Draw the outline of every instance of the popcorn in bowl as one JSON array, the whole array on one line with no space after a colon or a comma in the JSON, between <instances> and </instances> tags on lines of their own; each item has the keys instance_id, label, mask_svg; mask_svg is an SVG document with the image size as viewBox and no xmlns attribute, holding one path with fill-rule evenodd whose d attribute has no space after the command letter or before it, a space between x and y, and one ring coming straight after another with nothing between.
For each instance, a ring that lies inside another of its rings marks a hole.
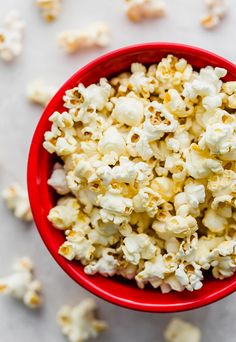
<instances>
[{"instance_id":1,"label":"popcorn in bowl","mask_svg":"<svg viewBox=\"0 0 236 342\"><path fill-rule=\"evenodd\" d=\"M234 83L220 80L227 74L225 69L208 66L196 72L185 59L169 55L158 63L147 67L139 63L133 63L130 70L108 80L103 78L97 83L86 87L82 84L66 91L63 98L65 110L61 113L55 112L48 118L52 123L51 130L45 133L44 148L50 153L56 153L60 160L55 165L47 183L61 196L48 215L48 219L56 229L62 230L66 239L59 249L59 254L70 260L80 260L86 274L92 275L98 273L106 277L116 275L135 280L141 289L149 284L165 293L172 291L197 290L204 286L204 272L210 269L216 280L232 276L236 269L235 233L233 228L235 224L235 171L230 169L235 159L235 128L236 120L231 99L236 93Z\"/></svg>"}]
</instances>

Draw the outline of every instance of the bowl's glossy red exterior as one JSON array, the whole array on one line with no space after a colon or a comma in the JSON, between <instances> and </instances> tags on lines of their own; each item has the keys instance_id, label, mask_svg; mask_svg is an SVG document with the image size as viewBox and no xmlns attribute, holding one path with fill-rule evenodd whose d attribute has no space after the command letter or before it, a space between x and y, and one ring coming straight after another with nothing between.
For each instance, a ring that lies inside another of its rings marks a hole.
<instances>
[{"instance_id":1,"label":"bowl's glossy red exterior","mask_svg":"<svg viewBox=\"0 0 236 342\"><path fill-rule=\"evenodd\" d=\"M187 59L196 69L209 65L226 68L229 72L225 80L236 80L236 66L228 61L214 54L199 48L179 44L167 43L148 43L123 48L106 54L93 61L78 71L62 86L46 108L37 126L31 145L28 163L28 188L30 201L35 222L39 232L47 247L54 258L63 269L70 276L79 284L91 292L112 303L125 307L143 311L160 312L174 312L201 307L220 299L236 290L236 276L220 281L210 277L205 280L204 285L200 290L192 293L187 291L180 293L174 292L167 294L163 294L158 290L149 288L144 290L138 289L134 283L114 278L106 278L99 275L93 276L87 276L83 271L83 267L77 262L68 261L58 254L58 249L64 239L63 233L53 228L47 219L48 212L55 204L54 194L46 183L51 171L54 157L45 151L42 147L44 132L50 129L49 117L55 110L62 111L63 107L62 98L66 90L72 88L81 82L87 85L98 81L100 77L108 77L129 69L131 62L140 62L145 64L156 63L163 57L170 53Z\"/></svg>"}]
</instances>

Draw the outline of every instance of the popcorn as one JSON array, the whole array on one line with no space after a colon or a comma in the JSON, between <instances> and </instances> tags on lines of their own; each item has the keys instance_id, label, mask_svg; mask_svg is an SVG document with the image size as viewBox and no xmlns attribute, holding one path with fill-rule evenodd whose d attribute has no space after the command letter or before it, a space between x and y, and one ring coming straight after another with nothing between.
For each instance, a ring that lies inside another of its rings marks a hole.
<instances>
[{"instance_id":1,"label":"popcorn","mask_svg":"<svg viewBox=\"0 0 236 342\"><path fill-rule=\"evenodd\" d=\"M85 48L97 46L100 47L105 47L109 44L110 40L109 27L104 23L97 22L99 23L94 23L89 26L84 28L80 30L71 30L65 31L59 34L58 39L58 44L68 53L73 53L77 51Z\"/></svg>"},{"instance_id":2,"label":"popcorn","mask_svg":"<svg viewBox=\"0 0 236 342\"><path fill-rule=\"evenodd\" d=\"M77 200L71 197L68 202L69 203L63 203L56 206L51 209L48 216L48 220L52 223L55 228L62 230L64 230L70 227L76 222L77 216L79 213L79 206Z\"/></svg>"},{"instance_id":3,"label":"popcorn","mask_svg":"<svg viewBox=\"0 0 236 342\"><path fill-rule=\"evenodd\" d=\"M62 0L36 0L36 4L40 10L44 19L49 22L50 22L56 19L59 15L61 11L61 4Z\"/></svg>"},{"instance_id":4,"label":"popcorn","mask_svg":"<svg viewBox=\"0 0 236 342\"><path fill-rule=\"evenodd\" d=\"M3 22L2 27L0 27L0 58L6 62L10 62L14 59L21 54L23 48L22 43L25 24L20 18L18 11L12 11L8 13Z\"/></svg>"},{"instance_id":5,"label":"popcorn","mask_svg":"<svg viewBox=\"0 0 236 342\"><path fill-rule=\"evenodd\" d=\"M200 342L201 340L201 332L199 328L193 325L178 318L173 318L168 324L164 333L164 336L167 342L185 342L189 341L194 342Z\"/></svg>"},{"instance_id":6,"label":"popcorn","mask_svg":"<svg viewBox=\"0 0 236 342\"><path fill-rule=\"evenodd\" d=\"M26 94L29 101L43 106L46 106L49 102L56 92L56 88L54 86L48 85L42 81L38 80L36 80L28 85Z\"/></svg>"},{"instance_id":7,"label":"popcorn","mask_svg":"<svg viewBox=\"0 0 236 342\"><path fill-rule=\"evenodd\" d=\"M196 71L183 59L169 55L157 64L147 67L140 63L132 63L130 70L114 77L110 81L102 77L97 84L79 85L66 91L63 97L65 110L61 113L55 112L50 116L51 128L45 135L44 147L50 153L56 153L62 161L54 165L48 183L62 196L49 212L48 219L56 229L64 230L65 239L57 252L68 260L78 260L84 267L84 272L89 275L100 274L106 277L119 275L127 279L134 279L141 289L148 284L164 293L200 290L203 283L203 270L210 270L218 280L236 273L235 245L236 231L236 155L235 142L236 120L231 110L236 92L234 81L224 83L221 79L226 75L226 70L209 66Z\"/></svg>"},{"instance_id":8,"label":"popcorn","mask_svg":"<svg viewBox=\"0 0 236 342\"><path fill-rule=\"evenodd\" d=\"M200 150L199 148L196 144L192 144L189 149L189 150L185 152L186 160L186 169L188 174L192 177L196 179L199 179L208 177L212 172L218 174L223 172L223 169L222 165L220 161L215 159L211 159L205 152Z\"/></svg>"},{"instance_id":9,"label":"popcorn","mask_svg":"<svg viewBox=\"0 0 236 342\"><path fill-rule=\"evenodd\" d=\"M50 178L48 180L48 185L49 185L55 189L57 193L61 195L65 195L69 193L70 191L69 187L68 186L66 177L66 173L63 167L60 163L56 163L53 168L53 171Z\"/></svg>"},{"instance_id":10,"label":"popcorn","mask_svg":"<svg viewBox=\"0 0 236 342\"><path fill-rule=\"evenodd\" d=\"M10 186L3 191L2 196L8 208L13 211L14 215L18 218L25 221L31 221L34 219L33 218L28 197L27 191L22 188L19 184L15 184L11 186Z\"/></svg>"},{"instance_id":11,"label":"popcorn","mask_svg":"<svg viewBox=\"0 0 236 342\"><path fill-rule=\"evenodd\" d=\"M158 210L158 206L164 203L164 200L158 195L159 194L155 192L150 188L146 187L141 189L137 195L133 198L133 203L135 212L147 212L147 213L150 217L154 217L157 214Z\"/></svg>"},{"instance_id":12,"label":"popcorn","mask_svg":"<svg viewBox=\"0 0 236 342\"><path fill-rule=\"evenodd\" d=\"M25 257L20 259L15 263L13 267L14 273L11 275L0 279L0 293L14 297L21 301L28 307L32 309L37 308L41 306L41 300L40 296L41 288L41 283L37 280L33 280L33 264L30 259Z\"/></svg>"},{"instance_id":13,"label":"popcorn","mask_svg":"<svg viewBox=\"0 0 236 342\"><path fill-rule=\"evenodd\" d=\"M103 136L100 140L98 144L98 148L99 152L103 154L107 154L111 152L115 152L119 155L120 155L125 152L126 147L125 140L115 127L110 127L105 131Z\"/></svg>"},{"instance_id":14,"label":"popcorn","mask_svg":"<svg viewBox=\"0 0 236 342\"><path fill-rule=\"evenodd\" d=\"M144 126L144 130L147 135L148 141L151 141L159 139L167 132L173 132L177 129L178 125L177 121L174 118L167 110L163 105L155 101L153 101L146 107L144 113L145 117Z\"/></svg>"},{"instance_id":15,"label":"popcorn","mask_svg":"<svg viewBox=\"0 0 236 342\"><path fill-rule=\"evenodd\" d=\"M206 131L203 135L199 142L199 147L202 149L208 148L212 154L221 155L223 155L229 152L233 152L236 153L236 136L234 133L234 128L230 125L223 124L219 123L215 123L217 124L207 126Z\"/></svg>"},{"instance_id":16,"label":"popcorn","mask_svg":"<svg viewBox=\"0 0 236 342\"><path fill-rule=\"evenodd\" d=\"M112 276L116 273L118 262L114 257L113 254L112 256L113 250L110 248L105 248L102 253L102 257L97 261L93 261L83 269L86 274L92 275L91 274L99 273L104 276Z\"/></svg>"},{"instance_id":17,"label":"popcorn","mask_svg":"<svg viewBox=\"0 0 236 342\"><path fill-rule=\"evenodd\" d=\"M140 259L147 259L145 260L152 259L154 256L156 251L156 247L151 243L151 239L145 234L138 234L132 233L124 239L124 245L121 247L123 251L125 259L129 262L135 265L139 263Z\"/></svg>"},{"instance_id":18,"label":"popcorn","mask_svg":"<svg viewBox=\"0 0 236 342\"><path fill-rule=\"evenodd\" d=\"M95 317L96 303L91 299L85 299L76 306L72 307L68 306L64 306L59 310L57 318L59 324L61 328L63 334L67 336L68 340L71 342L80 342L88 340L88 339L97 337L99 334L107 328L107 324L104 321L98 320Z\"/></svg>"},{"instance_id":19,"label":"popcorn","mask_svg":"<svg viewBox=\"0 0 236 342\"><path fill-rule=\"evenodd\" d=\"M159 17L165 15L166 9L165 3L161 0L125 0L125 7L126 13L129 19L135 22L137 22L143 19L148 18L152 18Z\"/></svg>"},{"instance_id":20,"label":"popcorn","mask_svg":"<svg viewBox=\"0 0 236 342\"><path fill-rule=\"evenodd\" d=\"M143 118L143 110L144 112L143 104L141 101L135 98L131 97L127 97L123 96L124 97L120 97L116 100L114 109L112 113L112 114L117 121L122 124L125 124L132 127L133 126L138 126L141 122Z\"/></svg>"},{"instance_id":21,"label":"popcorn","mask_svg":"<svg viewBox=\"0 0 236 342\"><path fill-rule=\"evenodd\" d=\"M205 1L208 9L208 13L201 19L201 23L204 28L209 29L213 28L219 25L219 24L224 17L227 13L228 9L227 2L226 0L207 0Z\"/></svg>"}]
</instances>

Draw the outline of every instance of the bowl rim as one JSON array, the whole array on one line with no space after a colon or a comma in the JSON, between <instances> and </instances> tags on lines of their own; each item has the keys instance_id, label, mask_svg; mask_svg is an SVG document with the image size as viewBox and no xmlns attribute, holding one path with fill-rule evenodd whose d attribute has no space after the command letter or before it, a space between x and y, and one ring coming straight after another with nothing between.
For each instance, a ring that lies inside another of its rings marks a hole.
<instances>
[{"instance_id":1,"label":"bowl rim","mask_svg":"<svg viewBox=\"0 0 236 342\"><path fill-rule=\"evenodd\" d=\"M78 70L60 87L43 112L41 117L36 126L29 151L27 170L27 182L29 198L30 203L35 223L38 231L48 250L58 264L75 282L83 287L90 292L111 303L127 308L139 311L152 312L175 312L191 310L202 307L223 298L236 291L236 280L232 283L222 288L215 291L205 298L199 298L191 302L178 304L173 303L169 304L160 304L156 303L152 304L139 303L111 294L107 291L96 285L74 272L73 267L68 261L60 256L53 248L53 244L49 241L45 232L39 224L40 214L37 210L38 202L35 194L38 190L37 176L36 167L37 157L41 147L40 132L48 118L45 118L49 108L53 108L55 103L62 98L62 95L78 77L85 73L95 66L121 54L134 52L147 49L156 48L171 50L180 49L185 53L189 53L198 55L200 54L214 60L227 66L227 71L234 71L236 74L236 65L224 58L214 53L198 47L184 44L167 42L150 42L130 45L114 50L108 52L94 59Z\"/></svg>"}]
</instances>

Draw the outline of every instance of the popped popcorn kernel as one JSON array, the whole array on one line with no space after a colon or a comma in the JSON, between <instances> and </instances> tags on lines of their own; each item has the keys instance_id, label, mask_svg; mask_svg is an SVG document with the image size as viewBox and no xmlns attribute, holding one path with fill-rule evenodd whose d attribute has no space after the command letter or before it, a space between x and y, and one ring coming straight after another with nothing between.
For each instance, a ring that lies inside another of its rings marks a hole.
<instances>
[{"instance_id":1,"label":"popped popcorn kernel","mask_svg":"<svg viewBox=\"0 0 236 342\"><path fill-rule=\"evenodd\" d=\"M58 44L68 53L73 53L77 51L85 48L94 47L105 47L109 44L110 40L110 35L108 26L104 23L94 23L89 26L84 28L80 30L69 30L62 32L58 36Z\"/></svg>"},{"instance_id":2,"label":"popped popcorn kernel","mask_svg":"<svg viewBox=\"0 0 236 342\"><path fill-rule=\"evenodd\" d=\"M22 53L23 47L23 35L25 27L25 23L21 19L19 14L17 10L13 10L7 14L3 21L3 23L0 27L0 58L6 62L10 62Z\"/></svg>"},{"instance_id":3,"label":"popped popcorn kernel","mask_svg":"<svg viewBox=\"0 0 236 342\"><path fill-rule=\"evenodd\" d=\"M8 208L13 211L14 216L24 221L33 221L33 218L31 210L27 191L24 189L18 184L13 184L7 188L2 192L2 196Z\"/></svg>"},{"instance_id":4,"label":"popped popcorn kernel","mask_svg":"<svg viewBox=\"0 0 236 342\"><path fill-rule=\"evenodd\" d=\"M35 309L41 306L42 302L40 294L41 290L41 283L37 280L33 278L33 265L32 261L28 258L25 257L20 259L13 265L13 269L14 273L12 275L4 277L5 278L0 278L0 294L8 295L18 299L24 303L28 308Z\"/></svg>"},{"instance_id":5,"label":"popped popcorn kernel","mask_svg":"<svg viewBox=\"0 0 236 342\"><path fill-rule=\"evenodd\" d=\"M50 22L54 21L58 17L61 12L61 6L62 0L36 0L36 4L40 11L41 11L42 17L43 17L45 21Z\"/></svg>"},{"instance_id":6,"label":"popped popcorn kernel","mask_svg":"<svg viewBox=\"0 0 236 342\"><path fill-rule=\"evenodd\" d=\"M201 23L203 27L207 29L211 29L219 25L219 24L228 12L228 8L227 1L225 0L205 0L208 12L201 20Z\"/></svg>"},{"instance_id":7,"label":"popped popcorn kernel","mask_svg":"<svg viewBox=\"0 0 236 342\"><path fill-rule=\"evenodd\" d=\"M26 93L27 98L30 102L38 104L42 106L46 106L49 102L56 92L56 87L49 85L48 85L42 81L38 80L36 80L28 85Z\"/></svg>"},{"instance_id":8,"label":"popped popcorn kernel","mask_svg":"<svg viewBox=\"0 0 236 342\"><path fill-rule=\"evenodd\" d=\"M165 330L164 335L165 338L167 342L185 342L189 341L194 342L200 342L201 340L201 332L199 328L188 322L182 320L178 318L173 318L168 324Z\"/></svg>"},{"instance_id":9,"label":"popped popcorn kernel","mask_svg":"<svg viewBox=\"0 0 236 342\"><path fill-rule=\"evenodd\" d=\"M128 71L109 79L102 78L95 84L86 85L80 84L66 91L63 97L65 111L53 113L50 117L51 127L45 134L44 148L50 153L55 153L61 160L53 166L48 183L61 197L49 211L48 218L55 228L61 230L65 238L57 253L70 261L79 261L84 267L84 272L91 276L98 274L108 278L118 275L130 280L134 278L139 288L144 289L148 284L164 293L172 291L197 291L204 285L204 271L209 271L217 280L232 276L236 271L235 247L236 229L236 120L232 110L236 87L234 81L224 82L227 71L223 68L207 66L197 71L184 59L169 55L156 64L149 66L133 62Z\"/></svg>"},{"instance_id":10,"label":"popped popcorn kernel","mask_svg":"<svg viewBox=\"0 0 236 342\"><path fill-rule=\"evenodd\" d=\"M126 13L128 17L131 21L137 22L143 19L148 18L152 18L164 16L166 12L166 7L164 1L160 0L125 0L125 7Z\"/></svg>"},{"instance_id":11,"label":"popped popcorn kernel","mask_svg":"<svg viewBox=\"0 0 236 342\"><path fill-rule=\"evenodd\" d=\"M57 320L63 334L67 337L69 342L82 342L92 338L96 338L100 333L107 329L107 324L103 321L96 319L95 314L97 307L95 301L91 299L85 299L77 305L73 307L67 306L63 306L59 311L57 316Z\"/></svg>"}]
</instances>

